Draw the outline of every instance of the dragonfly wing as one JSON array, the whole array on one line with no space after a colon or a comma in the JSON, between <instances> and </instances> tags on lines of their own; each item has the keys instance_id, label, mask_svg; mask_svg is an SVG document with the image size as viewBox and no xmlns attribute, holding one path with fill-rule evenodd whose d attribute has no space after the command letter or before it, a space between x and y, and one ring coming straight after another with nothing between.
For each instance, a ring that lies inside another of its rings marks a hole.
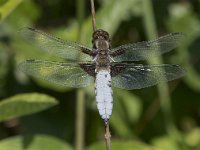
<instances>
[{"instance_id":1,"label":"dragonfly wing","mask_svg":"<svg viewBox=\"0 0 200 150\"><path fill-rule=\"evenodd\" d=\"M92 51L91 49L77 43L68 41L65 41L59 38L55 37L54 37L43 32L32 28L27 27L20 29L20 34L27 40L37 46L43 50L47 52L68 60L83 60L88 61L92 60Z\"/></svg>"},{"instance_id":2,"label":"dragonfly wing","mask_svg":"<svg viewBox=\"0 0 200 150\"><path fill-rule=\"evenodd\" d=\"M120 73L112 78L113 81L112 82L114 86L119 88L126 89L130 89L128 90L135 89L139 89L147 87L152 86L160 82L165 82L173 80L181 77L185 74L185 70L181 67L178 65L163 64L159 65L146 65L130 64L124 65L124 69L122 69L122 65L118 64L120 65L112 66L117 70L116 68L119 66Z\"/></svg>"},{"instance_id":3,"label":"dragonfly wing","mask_svg":"<svg viewBox=\"0 0 200 150\"><path fill-rule=\"evenodd\" d=\"M19 64L19 69L25 73L31 76L43 79L51 82L54 83L66 86L78 88L80 87L84 87L89 85L94 82L94 78L87 73L82 69L81 69L79 64L73 63L64 63L48 61L40 60L27 60Z\"/></svg>"},{"instance_id":4,"label":"dragonfly wing","mask_svg":"<svg viewBox=\"0 0 200 150\"><path fill-rule=\"evenodd\" d=\"M152 57L153 56L157 56L170 51L178 46L185 36L183 33L179 33L178 32L174 33L171 33L167 35L161 37L155 40L149 41L145 41L137 43L124 45L118 47L113 49L112 53L111 51L111 56L113 56L114 61L118 62L119 61L138 61L148 59Z\"/></svg>"}]
</instances>

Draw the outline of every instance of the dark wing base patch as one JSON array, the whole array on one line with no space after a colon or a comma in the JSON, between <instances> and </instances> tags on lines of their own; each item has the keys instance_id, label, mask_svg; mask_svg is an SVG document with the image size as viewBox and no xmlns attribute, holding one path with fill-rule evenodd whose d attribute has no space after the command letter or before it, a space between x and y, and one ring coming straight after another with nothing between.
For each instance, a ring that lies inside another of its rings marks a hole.
<instances>
[{"instance_id":1,"label":"dark wing base patch","mask_svg":"<svg viewBox=\"0 0 200 150\"><path fill-rule=\"evenodd\" d=\"M94 77L95 77L96 73L95 75L95 64L85 63L81 63L79 64L82 69L91 76Z\"/></svg>"}]
</instances>

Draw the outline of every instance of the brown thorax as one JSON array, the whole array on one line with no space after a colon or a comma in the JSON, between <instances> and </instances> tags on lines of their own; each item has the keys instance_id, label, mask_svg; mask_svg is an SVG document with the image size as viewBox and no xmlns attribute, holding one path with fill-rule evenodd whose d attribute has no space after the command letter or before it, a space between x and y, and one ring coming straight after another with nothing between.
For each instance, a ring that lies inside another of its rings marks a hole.
<instances>
[{"instance_id":1,"label":"brown thorax","mask_svg":"<svg viewBox=\"0 0 200 150\"><path fill-rule=\"evenodd\" d=\"M105 31L101 29L96 30L93 34L93 50L97 52L96 53L95 59L98 61L95 61L99 63L95 64L100 67L109 67L110 63L109 53L110 49L110 41L109 34Z\"/></svg>"}]
</instances>

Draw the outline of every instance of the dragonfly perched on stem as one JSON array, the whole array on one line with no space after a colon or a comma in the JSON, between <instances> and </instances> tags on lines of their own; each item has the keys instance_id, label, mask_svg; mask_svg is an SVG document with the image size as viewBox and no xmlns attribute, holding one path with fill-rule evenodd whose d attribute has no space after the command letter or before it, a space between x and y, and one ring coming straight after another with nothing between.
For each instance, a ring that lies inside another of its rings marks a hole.
<instances>
[{"instance_id":1,"label":"dragonfly perched on stem","mask_svg":"<svg viewBox=\"0 0 200 150\"><path fill-rule=\"evenodd\" d=\"M23 28L20 32L22 36L32 42L37 44L40 48L40 49L69 61L65 62L57 62L45 60L27 60L19 64L19 69L29 75L43 79L58 84L76 88L88 86L94 83L95 79L95 89L97 106L100 115L105 122L107 122L111 116L113 105L113 95L112 86L128 90L145 88L146 87L152 86L160 82L167 82L181 77L185 74L185 70L181 66L172 64L166 64L146 65L134 63L133 62L149 59L154 56L157 56L168 52L177 47L185 36L181 33L171 33L154 40L124 45L111 49L111 41L108 33L102 29L98 29L94 32L92 41L93 45L92 48L87 47L75 42L65 41L59 38L47 34L41 31L31 28ZM81 56L81 59L88 61L79 61L77 56Z\"/></svg>"}]
</instances>

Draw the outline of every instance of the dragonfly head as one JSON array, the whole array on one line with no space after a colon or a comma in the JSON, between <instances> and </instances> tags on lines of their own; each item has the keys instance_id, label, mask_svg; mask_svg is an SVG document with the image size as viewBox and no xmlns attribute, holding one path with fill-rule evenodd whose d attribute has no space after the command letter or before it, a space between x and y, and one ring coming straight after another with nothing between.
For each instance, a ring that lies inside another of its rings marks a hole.
<instances>
[{"instance_id":1,"label":"dragonfly head","mask_svg":"<svg viewBox=\"0 0 200 150\"><path fill-rule=\"evenodd\" d=\"M105 31L101 29L96 30L93 34L93 41L97 40L98 39L107 40L105 41L110 41L109 35L108 32Z\"/></svg>"},{"instance_id":2,"label":"dragonfly head","mask_svg":"<svg viewBox=\"0 0 200 150\"><path fill-rule=\"evenodd\" d=\"M110 39L109 36L108 32L105 31L101 29L96 30L93 34L93 38L92 42L95 46L97 48L101 47L104 48L109 48Z\"/></svg>"}]
</instances>

